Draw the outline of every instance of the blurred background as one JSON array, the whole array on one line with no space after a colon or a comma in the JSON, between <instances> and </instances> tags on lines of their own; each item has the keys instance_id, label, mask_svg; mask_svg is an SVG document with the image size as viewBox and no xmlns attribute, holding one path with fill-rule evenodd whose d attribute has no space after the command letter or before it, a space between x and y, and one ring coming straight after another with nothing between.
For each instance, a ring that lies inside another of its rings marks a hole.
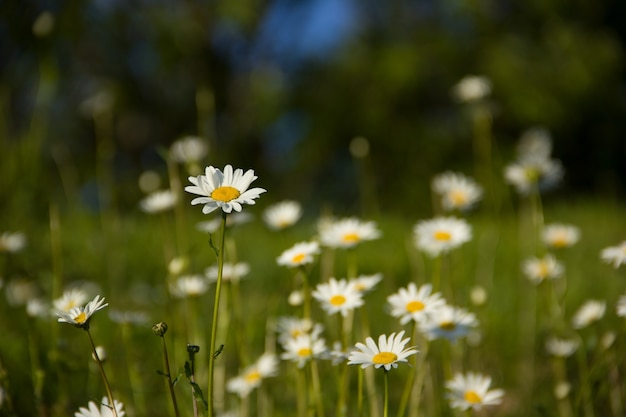
<instances>
[{"instance_id":1,"label":"blurred background","mask_svg":"<svg viewBox=\"0 0 626 417\"><path fill-rule=\"evenodd\" d=\"M428 182L435 173L450 169L472 174L472 123L468 108L453 98L452 89L464 76L486 76L492 83L488 106L492 119L493 160L496 171L513 157L515 144L523 130L540 125L552 132L554 154L568 169L560 192L618 197L626 180L626 91L625 86L626 2L619 0L448 0L387 1L355 0L195 1L151 0L34 1L0 2L0 137L3 171L0 181L8 213L30 214L51 198L61 203L78 197L88 208L113 198L119 207L137 207L139 174L147 170L167 172L161 150L186 134L205 138L210 148L206 163L222 167L226 163L255 170L276 199L288 197L307 202L326 200L350 210L361 197L357 183L360 168L374 184L371 193L388 211L407 212L420 207L419 196L428 192ZM370 150L355 161L349 146L355 137L365 137ZM108 193L99 193L95 185L98 169L108 172Z\"/></svg>"}]
</instances>

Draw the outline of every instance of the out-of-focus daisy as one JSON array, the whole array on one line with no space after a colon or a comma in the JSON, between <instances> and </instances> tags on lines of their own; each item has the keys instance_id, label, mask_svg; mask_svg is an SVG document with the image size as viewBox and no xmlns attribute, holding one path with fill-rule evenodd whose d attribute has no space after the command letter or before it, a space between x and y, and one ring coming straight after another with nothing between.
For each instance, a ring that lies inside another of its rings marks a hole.
<instances>
[{"instance_id":1,"label":"out-of-focus daisy","mask_svg":"<svg viewBox=\"0 0 626 417\"><path fill-rule=\"evenodd\" d=\"M209 285L208 279L201 275L186 275L178 278L171 282L169 289L171 294L175 297L179 298L198 297L207 292Z\"/></svg>"},{"instance_id":2,"label":"out-of-focus daisy","mask_svg":"<svg viewBox=\"0 0 626 417\"><path fill-rule=\"evenodd\" d=\"M447 397L452 408L463 410L481 410L483 407L501 404L504 391L500 389L490 390L491 382L491 377L476 373L470 372L465 374L457 373L452 380L446 382L446 387L448 391Z\"/></svg>"},{"instance_id":3,"label":"out-of-focus daisy","mask_svg":"<svg viewBox=\"0 0 626 417\"><path fill-rule=\"evenodd\" d=\"M26 310L27 314L31 317L48 318L50 317L50 307L48 303L44 300L40 298L32 298L27 301L26 306Z\"/></svg>"},{"instance_id":4,"label":"out-of-focus daisy","mask_svg":"<svg viewBox=\"0 0 626 417\"><path fill-rule=\"evenodd\" d=\"M562 264L558 262L554 256L548 253L544 258L537 258L533 257L528 259L523 262L522 267L524 273L530 281L535 284L539 284L545 280L558 278L563 274L564 268Z\"/></svg>"},{"instance_id":5,"label":"out-of-focus daisy","mask_svg":"<svg viewBox=\"0 0 626 417\"><path fill-rule=\"evenodd\" d=\"M626 294L625 294L621 296L620 297L617 303L616 310L618 316L622 317L626 317Z\"/></svg>"},{"instance_id":6,"label":"out-of-focus daisy","mask_svg":"<svg viewBox=\"0 0 626 417\"><path fill-rule=\"evenodd\" d=\"M545 226L542 235L543 240L547 246L557 249L569 247L578 242L580 238L580 229L576 226L558 223L553 223Z\"/></svg>"},{"instance_id":7,"label":"out-of-focus daisy","mask_svg":"<svg viewBox=\"0 0 626 417\"><path fill-rule=\"evenodd\" d=\"M109 399L104 396L99 406L95 403L93 401L89 401L87 408L83 407L80 407L78 412L73 413L75 417L113 417L114 415L112 408L109 404ZM123 403L116 400L114 400L115 409L118 417L125 417L125 412L123 409Z\"/></svg>"},{"instance_id":8,"label":"out-of-focus daisy","mask_svg":"<svg viewBox=\"0 0 626 417\"><path fill-rule=\"evenodd\" d=\"M323 357L323 359L327 359L330 360L333 366L343 363L349 359L350 353L356 348L351 347L346 350L343 349L341 342L337 341L333 343L333 345L331 349L327 351Z\"/></svg>"},{"instance_id":9,"label":"out-of-focus daisy","mask_svg":"<svg viewBox=\"0 0 626 417\"><path fill-rule=\"evenodd\" d=\"M454 98L460 102L466 103L479 101L487 97L491 92L491 82L486 76L468 75L460 80L452 89L452 94Z\"/></svg>"},{"instance_id":10,"label":"out-of-focus daisy","mask_svg":"<svg viewBox=\"0 0 626 417\"><path fill-rule=\"evenodd\" d=\"M83 305L88 299L88 294L83 290L79 288L72 288L65 291L60 298L53 300L53 306L54 310L60 311L64 311L68 312L72 308Z\"/></svg>"},{"instance_id":11,"label":"out-of-focus daisy","mask_svg":"<svg viewBox=\"0 0 626 417\"><path fill-rule=\"evenodd\" d=\"M451 341L455 341L461 337L466 336L473 328L478 326L478 321L475 315L462 308L448 305L444 305L436 310L433 314L427 316L427 320L419 323L420 330L425 333L429 340L441 338L445 338Z\"/></svg>"},{"instance_id":12,"label":"out-of-focus daisy","mask_svg":"<svg viewBox=\"0 0 626 417\"><path fill-rule=\"evenodd\" d=\"M622 241L619 245L605 248L601 251L601 258L604 262L612 264L614 268L618 268L622 264L626 264L626 241Z\"/></svg>"},{"instance_id":13,"label":"out-of-focus daisy","mask_svg":"<svg viewBox=\"0 0 626 417\"><path fill-rule=\"evenodd\" d=\"M300 290L294 290L289 294L288 299L288 304L292 306L299 306L303 304L304 300L304 295L302 291Z\"/></svg>"},{"instance_id":14,"label":"out-of-focus daisy","mask_svg":"<svg viewBox=\"0 0 626 417\"><path fill-rule=\"evenodd\" d=\"M522 132L516 148L518 160L523 161L542 161L550 158L552 151L552 139L549 131L542 127L533 127Z\"/></svg>"},{"instance_id":15,"label":"out-of-focus daisy","mask_svg":"<svg viewBox=\"0 0 626 417\"><path fill-rule=\"evenodd\" d=\"M140 311L126 311L112 310L109 312L109 316L113 322L121 324L126 324L143 325L148 323L149 317L147 313Z\"/></svg>"},{"instance_id":16,"label":"out-of-focus daisy","mask_svg":"<svg viewBox=\"0 0 626 417\"><path fill-rule=\"evenodd\" d=\"M328 223L322 223L319 229L321 245L333 248L352 248L365 241L377 239L381 236L381 232L377 228L376 223L372 221L364 222L356 218L352 217L333 221Z\"/></svg>"},{"instance_id":17,"label":"out-of-focus daisy","mask_svg":"<svg viewBox=\"0 0 626 417\"><path fill-rule=\"evenodd\" d=\"M530 193L534 190L540 191L549 189L556 185L563 177L563 168L560 161L550 159L542 161L530 161L513 163L505 167L504 175L507 182L514 187L519 194L526 195Z\"/></svg>"},{"instance_id":18,"label":"out-of-focus daisy","mask_svg":"<svg viewBox=\"0 0 626 417\"><path fill-rule=\"evenodd\" d=\"M472 287L470 291L470 299L473 304L477 306L481 306L484 305L487 300L488 296L487 290L483 287L479 285L475 285L477 286Z\"/></svg>"},{"instance_id":19,"label":"out-of-focus daisy","mask_svg":"<svg viewBox=\"0 0 626 417\"><path fill-rule=\"evenodd\" d=\"M416 247L433 257L449 251L471 240L472 236L471 226L464 220L453 217L438 217L433 219L421 221L415 225L413 230Z\"/></svg>"},{"instance_id":20,"label":"out-of-focus daisy","mask_svg":"<svg viewBox=\"0 0 626 417\"><path fill-rule=\"evenodd\" d=\"M451 172L445 172L434 177L431 183L431 186L434 192L441 196L442 200L442 208L447 211L456 210L466 210L472 207L482 198L483 190L474 180L459 173Z\"/></svg>"},{"instance_id":21,"label":"out-of-focus daisy","mask_svg":"<svg viewBox=\"0 0 626 417\"><path fill-rule=\"evenodd\" d=\"M252 365L243 370L243 372L238 376L229 380L227 383L227 390L238 395L242 398L249 396L250 392L261 385L263 379L275 376L278 370L278 360L275 354L269 353L265 353Z\"/></svg>"},{"instance_id":22,"label":"out-of-focus daisy","mask_svg":"<svg viewBox=\"0 0 626 417\"><path fill-rule=\"evenodd\" d=\"M29 300L38 296L38 288L33 281L25 278L17 278L9 281L6 286L5 292L8 303L13 306L20 306L26 304Z\"/></svg>"},{"instance_id":23,"label":"out-of-focus daisy","mask_svg":"<svg viewBox=\"0 0 626 417\"><path fill-rule=\"evenodd\" d=\"M265 210L263 214L263 218L268 227L274 230L282 230L295 224L302 216L302 209L301 204L295 201L287 200L272 205Z\"/></svg>"},{"instance_id":24,"label":"out-of-focus daisy","mask_svg":"<svg viewBox=\"0 0 626 417\"><path fill-rule=\"evenodd\" d=\"M279 317L277 324L278 339L281 344L285 344L287 340L299 337L299 336L308 335L316 339L323 331L323 326L318 323L314 323L311 319L293 317L287 316Z\"/></svg>"},{"instance_id":25,"label":"out-of-focus daisy","mask_svg":"<svg viewBox=\"0 0 626 417\"><path fill-rule=\"evenodd\" d=\"M319 243L315 241L310 242L301 242L284 251L277 259L278 265L290 267L296 267L312 263L314 259L314 256L320 253Z\"/></svg>"},{"instance_id":26,"label":"out-of-focus daisy","mask_svg":"<svg viewBox=\"0 0 626 417\"><path fill-rule=\"evenodd\" d=\"M242 262L240 262L235 264L231 263L224 263L222 273L222 279L226 281L233 281L237 282L243 277L249 273L250 269L249 264ZM218 266L211 266L205 270L205 274L209 281L213 282L217 281L218 273Z\"/></svg>"},{"instance_id":27,"label":"out-of-focus daisy","mask_svg":"<svg viewBox=\"0 0 626 417\"><path fill-rule=\"evenodd\" d=\"M370 292L382 279L382 274L378 273L371 275L361 275L357 277L350 280L350 282L354 287L355 289L363 294Z\"/></svg>"},{"instance_id":28,"label":"out-of-focus daisy","mask_svg":"<svg viewBox=\"0 0 626 417\"><path fill-rule=\"evenodd\" d=\"M312 296L319 301L323 309L330 315L337 313L341 313L345 317L352 310L363 305L362 293L357 290L353 284L344 279L338 280L331 277L327 283L322 283L317 285L315 290L312 292Z\"/></svg>"},{"instance_id":29,"label":"out-of-focus daisy","mask_svg":"<svg viewBox=\"0 0 626 417\"><path fill-rule=\"evenodd\" d=\"M226 227L230 228L251 222L254 218L251 214L244 212L234 212L229 215L226 221ZM214 219L200 222L196 224L196 229L202 232L211 233L215 233L220 229L222 220L220 217Z\"/></svg>"},{"instance_id":30,"label":"out-of-focus daisy","mask_svg":"<svg viewBox=\"0 0 626 417\"><path fill-rule=\"evenodd\" d=\"M152 214L156 213L160 213L171 209L175 206L177 199L176 195L173 191L169 190L159 190L151 193L140 201L140 207L144 212Z\"/></svg>"},{"instance_id":31,"label":"out-of-focus daisy","mask_svg":"<svg viewBox=\"0 0 626 417\"><path fill-rule=\"evenodd\" d=\"M580 307L574 315L572 319L572 326L577 329L582 329L599 320L604 316L606 307L606 302L598 300L588 300Z\"/></svg>"},{"instance_id":32,"label":"out-of-focus daisy","mask_svg":"<svg viewBox=\"0 0 626 417\"><path fill-rule=\"evenodd\" d=\"M281 359L295 361L298 367L302 368L308 361L321 356L326 350L325 339L316 336L310 335L301 335L294 338L287 339L282 345L285 350L281 355Z\"/></svg>"},{"instance_id":33,"label":"out-of-focus daisy","mask_svg":"<svg viewBox=\"0 0 626 417\"><path fill-rule=\"evenodd\" d=\"M208 148L207 141L202 138L194 136L186 136L175 141L170 148L170 155L175 162L182 163L191 163L198 162L208 154Z\"/></svg>"},{"instance_id":34,"label":"out-of-focus daisy","mask_svg":"<svg viewBox=\"0 0 626 417\"><path fill-rule=\"evenodd\" d=\"M426 320L428 315L433 313L439 308L446 304L440 293L432 294L432 284L424 284L418 289L414 283L409 283L408 287L399 289L398 292L387 297L387 300L390 307L392 316L400 319L400 323L404 325L412 320L416 322L422 322Z\"/></svg>"},{"instance_id":35,"label":"out-of-focus daisy","mask_svg":"<svg viewBox=\"0 0 626 417\"><path fill-rule=\"evenodd\" d=\"M172 276L177 276L183 273L187 268L189 264L188 258L182 256L178 256L171 259L168 265L168 271Z\"/></svg>"},{"instance_id":36,"label":"out-of-focus daisy","mask_svg":"<svg viewBox=\"0 0 626 417\"><path fill-rule=\"evenodd\" d=\"M225 165L224 172L212 166L207 167L204 175L188 178L193 185L185 187L185 191L201 196L194 198L191 202L192 205L203 204L202 212L207 215L217 209L221 209L224 213L241 212L243 204L255 204L254 200L267 190L260 188L253 188L249 189L250 184L258 178L251 169L245 172L241 169L233 170L232 165Z\"/></svg>"},{"instance_id":37,"label":"out-of-focus daisy","mask_svg":"<svg viewBox=\"0 0 626 417\"><path fill-rule=\"evenodd\" d=\"M418 353L417 349L411 347L405 348L406 344L411 340L408 337L404 339L404 330L397 334L393 332L390 336L380 335L378 339L378 344L370 337L366 338L365 344L359 343L355 344L356 349L349 354L349 358L348 365L360 365L363 369L373 365L377 369L383 367L388 372L392 367L397 368L399 362L407 362L407 358L412 355Z\"/></svg>"},{"instance_id":38,"label":"out-of-focus daisy","mask_svg":"<svg viewBox=\"0 0 626 417\"><path fill-rule=\"evenodd\" d=\"M550 337L546 342L545 346L548 353L554 356L561 357L567 357L572 355L577 349L579 345L578 340L574 339L567 339L555 337Z\"/></svg>"},{"instance_id":39,"label":"out-of-focus daisy","mask_svg":"<svg viewBox=\"0 0 626 417\"><path fill-rule=\"evenodd\" d=\"M94 299L85 305L84 307L80 306L74 307L67 311L59 310L55 312L58 318L58 322L62 322L72 324L77 327L88 329L91 318L94 313L102 309L108 305L103 297L96 295Z\"/></svg>"},{"instance_id":40,"label":"out-of-focus daisy","mask_svg":"<svg viewBox=\"0 0 626 417\"><path fill-rule=\"evenodd\" d=\"M0 252L4 252L15 253L21 251L25 247L27 243L27 239L25 234L21 232L3 232L0 236Z\"/></svg>"}]
</instances>

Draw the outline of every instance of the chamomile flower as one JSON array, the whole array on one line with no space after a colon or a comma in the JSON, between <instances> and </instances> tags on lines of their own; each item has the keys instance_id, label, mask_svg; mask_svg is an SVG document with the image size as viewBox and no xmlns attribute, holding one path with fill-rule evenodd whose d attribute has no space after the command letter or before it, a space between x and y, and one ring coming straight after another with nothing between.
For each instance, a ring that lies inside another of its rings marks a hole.
<instances>
[{"instance_id":1,"label":"chamomile flower","mask_svg":"<svg viewBox=\"0 0 626 417\"><path fill-rule=\"evenodd\" d=\"M454 341L469 334L473 328L478 326L478 321L475 315L462 308L448 305L444 305L436 310L433 314L427 316L427 320L419 323L419 328L426 335L429 340L443 338Z\"/></svg>"},{"instance_id":2,"label":"chamomile flower","mask_svg":"<svg viewBox=\"0 0 626 417\"><path fill-rule=\"evenodd\" d=\"M398 292L387 297L387 300L391 310L390 314L394 317L399 318L402 326L412 320L416 322L424 322L429 314L433 314L438 309L446 304L440 293L436 293L432 294L432 284L424 284L418 289L414 283L409 283L408 288L401 288Z\"/></svg>"},{"instance_id":3,"label":"chamomile flower","mask_svg":"<svg viewBox=\"0 0 626 417\"><path fill-rule=\"evenodd\" d=\"M572 319L572 326L577 329L581 329L588 326L594 322L598 321L604 316L606 307L606 302L598 300L588 300L580 307L574 315Z\"/></svg>"},{"instance_id":4,"label":"chamomile flower","mask_svg":"<svg viewBox=\"0 0 626 417\"><path fill-rule=\"evenodd\" d=\"M465 220L452 217L437 217L433 219L421 221L415 225L413 229L415 244L418 249L422 250L432 257L435 257L441 254L449 251L471 240L472 236L472 231L471 227Z\"/></svg>"},{"instance_id":5,"label":"chamomile flower","mask_svg":"<svg viewBox=\"0 0 626 417\"><path fill-rule=\"evenodd\" d=\"M222 273L222 279L226 281L233 281L237 282L243 277L249 273L250 269L249 264L242 262L232 264L234 263L224 263ZM218 273L218 266L211 266L205 270L205 274L209 281L213 282L217 281Z\"/></svg>"},{"instance_id":6,"label":"chamomile flower","mask_svg":"<svg viewBox=\"0 0 626 417\"><path fill-rule=\"evenodd\" d=\"M104 396L99 406L95 403L93 401L89 401L88 408L82 407L79 408L79 411L74 413L74 417L113 417L114 414L109 404L109 399ZM114 400L115 409L118 417L122 417L125 415L125 411L123 409L123 403L116 400Z\"/></svg>"},{"instance_id":7,"label":"chamomile flower","mask_svg":"<svg viewBox=\"0 0 626 417\"><path fill-rule=\"evenodd\" d=\"M175 141L170 148L170 155L175 162L182 163L191 163L198 162L208 154L208 146L206 140L202 138L194 136L185 136Z\"/></svg>"},{"instance_id":8,"label":"chamomile flower","mask_svg":"<svg viewBox=\"0 0 626 417\"><path fill-rule=\"evenodd\" d=\"M452 89L452 94L454 98L460 102L467 103L478 101L487 97L491 92L491 82L488 78L484 76L468 75L460 80Z\"/></svg>"},{"instance_id":9,"label":"chamomile flower","mask_svg":"<svg viewBox=\"0 0 626 417\"><path fill-rule=\"evenodd\" d=\"M284 345L287 340L304 335L309 335L314 338L318 338L323 331L323 327L320 323L315 323L311 320L306 318L300 318L288 316L282 316L278 320L276 329L279 335L278 338L279 342Z\"/></svg>"},{"instance_id":10,"label":"chamomile flower","mask_svg":"<svg viewBox=\"0 0 626 417\"><path fill-rule=\"evenodd\" d=\"M618 268L621 265L626 263L626 241L623 241L618 245L605 248L601 251L601 259L607 263L612 264L614 268Z\"/></svg>"},{"instance_id":11,"label":"chamomile flower","mask_svg":"<svg viewBox=\"0 0 626 417\"><path fill-rule=\"evenodd\" d=\"M449 172L445 172L434 177L431 183L431 186L434 192L441 196L442 200L442 208L447 211L458 210L466 210L472 207L482 198L483 190L474 180L459 173Z\"/></svg>"},{"instance_id":12,"label":"chamomile flower","mask_svg":"<svg viewBox=\"0 0 626 417\"><path fill-rule=\"evenodd\" d=\"M541 258L532 257L524 261L522 265L523 272L532 283L539 284L545 280L558 278L564 273L564 268L562 264L558 262L554 256L548 253L545 257Z\"/></svg>"},{"instance_id":13,"label":"chamomile flower","mask_svg":"<svg viewBox=\"0 0 626 417\"><path fill-rule=\"evenodd\" d=\"M152 214L156 213L160 213L171 209L175 206L177 199L176 195L173 191L169 190L160 190L153 192L140 201L140 207L144 212Z\"/></svg>"},{"instance_id":14,"label":"chamomile flower","mask_svg":"<svg viewBox=\"0 0 626 417\"><path fill-rule=\"evenodd\" d=\"M562 178L564 174L563 168L559 160L547 159L546 160L530 161L521 161L510 164L505 167L504 175L506 182L513 186L519 194L524 195L530 194L533 190L541 191L549 189L555 186Z\"/></svg>"},{"instance_id":15,"label":"chamomile flower","mask_svg":"<svg viewBox=\"0 0 626 417\"><path fill-rule=\"evenodd\" d=\"M62 322L72 324L77 327L88 329L91 318L94 313L109 305L104 303L105 299L98 294L94 299L85 305L84 307L80 306L74 307L67 311L58 310L56 314L58 318L58 322Z\"/></svg>"},{"instance_id":16,"label":"chamomile flower","mask_svg":"<svg viewBox=\"0 0 626 417\"><path fill-rule=\"evenodd\" d=\"M288 339L283 343L283 347L286 351L281 354L281 359L294 361L300 369L308 362L308 361L318 357L325 353L327 349L324 338L315 337L311 334L307 334Z\"/></svg>"},{"instance_id":17,"label":"chamomile flower","mask_svg":"<svg viewBox=\"0 0 626 417\"><path fill-rule=\"evenodd\" d=\"M242 373L238 376L229 380L226 387L228 391L236 394L243 398L247 397L252 391L261 385L263 379L275 376L278 371L278 360L275 354L269 353L265 353L252 365L244 369Z\"/></svg>"},{"instance_id":18,"label":"chamomile flower","mask_svg":"<svg viewBox=\"0 0 626 417\"><path fill-rule=\"evenodd\" d=\"M301 204L295 201L287 200L272 205L265 210L263 214L263 218L268 227L274 230L282 230L295 224L302 216L302 208Z\"/></svg>"},{"instance_id":19,"label":"chamomile flower","mask_svg":"<svg viewBox=\"0 0 626 417\"><path fill-rule=\"evenodd\" d=\"M317 285L316 289L312 292L312 296L319 301L323 309L330 315L338 313L345 317L352 310L363 305L362 293L351 283L344 279L338 280L331 277L327 283L322 283Z\"/></svg>"},{"instance_id":20,"label":"chamomile flower","mask_svg":"<svg viewBox=\"0 0 626 417\"><path fill-rule=\"evenodd\" d=\"M328 223L322 223L319 229L321 245L333 248L352 248L363 242L377 239L381 236L381 232L377 228L376 223L372 221L364 222L356 218L353 217L332 221Z\"/></svg>"},{"instance_id":21,"label":"chamomile flower","mask_svg":"<svg viewBox=\"0 0 626 417\"><path fill-rule=\"evenodd\" d=\"M491 378L477 373L470 372L466 374L457 373L452 380L446 382L446 387L448 391L447 397L452 408L463 410L481 410L483 407L501 404L504 391L500 389L490 390L491 382Z\"/></svg>"},{"instance_id":22,"label":"chamomile flower","mask_svg":"<svg viewBox=\"0 0 626 417\"><path fill-rule=\"evenodd\" d=\"M398 363L407 362L407 358L412 355L418 353L418 350L414 348L405 348L406 344L411 340L408 337L404 339L404 330L397 334L393 332L390 336L380 335L378 339L378 344L370 337L366 338L365 344L361 343L355 343L356 350L353 350L349 355L348 365L361 365L362 369L373 366L377 369L382 367L388 372L392 367L397 369Z\"/></svg>"},{"instance_id":23,"label":"chamomile flower","mask_svg":"<svg viewBox=\"0 0 626 417\"><path fill-rule=\"evenodd\" d=\"M73 288L65 291L60 298L53 300L53 306L54 310L67 312L73 308L79 306L83 305L88 299L88 295L84 290L77 288Z\"/></svg>"},{"instance_id":24,"label":"chamomile flower","mask_svg":"<svg viewBox=\"0 0 626 417\"><path fill-rule=\"evenodd\" d=\"M311 242L300 242L283 252L277 259L278 265L290 267L296 267L312 263L314 259L314 255L320 254L319 242L313 241Z\"/></svg>"},{"instance_id":25,"label":"chamomile flower","mask_svg":"<svg viewBox=\"0 0 626 417\"><path fill-rule=\"evenodd\" d=\"M0 236L0 252L4 252L15 253L21 251L25 247L27 243L27 239L25 234L21 232L3 232Z\"/></svg>"},{"instance_id":26,"label":"chamomile flower","mask_svg":"<svg viewBox=\"0 0 626 417\"><path fill-rule=\"evenodd\" d=\"M546 245L552 248L558 249L572 246L580 240L580 229L577 227L572 225L557 223L553 223L545 226L542 234L542 238Z\"/></svg>"},{"instance_id":27,"label":"chamomile flower","mask_svg":"<svg viewBox=\"0 0 626 417\"><path fill-rule=\"evenodd\" d=\"M363 294L370 292L383 278L382 274L378 273L371 275L361 275L357 277L350 280L350 283L354 286L356 290Z\"/></svg>"},{"instance_id":28,"label":"chamomile flower","mask_svg":"<svg viewBox=\"0 0 626 417\"><path fill-rule=\"evenodd\" d=\"M185 187L185 191L201 196L194 198L191 202L192 205L203 204L202 212L207 215L217 209L221 209L224 213L241 212L242 208L242 204L255 204L254 200L267 190L260 188L255 188L249 189L250 184L259 177L254 175L254 170L249 170L245 172L241 169L233 170L232 165L225 165L224 172L212 166L207 167L204 175L188 178L193 185Z\"/></svg>"},{"instance_id":29,"label":"chamomile flower","mask_svg":"<svg viewBox=\"0 0 626 417\"><path fill-rule=\"evenodd\" d=\"M555 337L550 337L546 342L545 346L548 353L554 356L561 357L568 357L572 355L577 349L579 345L578 340L574 339L567 339Z\"/></svg>"},{"instance_id":30,"label":"chamomile flower","mask_svg":"<svg viewBox=\"0 0 626 417\"><path fill-rule=\"evenodd\" d=\"M186 275L178 278L170 283L169 291L175 297L179 298L198 297L207 292L209 285L208 279L201 275Z\"/></svg>"}]
</instances>

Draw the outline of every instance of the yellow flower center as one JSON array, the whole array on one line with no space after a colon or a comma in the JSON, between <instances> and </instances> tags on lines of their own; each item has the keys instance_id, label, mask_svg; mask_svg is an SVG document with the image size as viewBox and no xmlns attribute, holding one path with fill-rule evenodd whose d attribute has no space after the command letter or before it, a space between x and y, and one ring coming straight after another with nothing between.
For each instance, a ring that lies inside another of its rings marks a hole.
<instances>
[{"instance_id":1,"label":"yellow flower center","mask_svg":"<svg viewBox=\"0 0 626 417\"><path fill-rule=\"evenodd\" d=\"M74 321L79 324L83 324L86 321L87 317L87 316L84 311L74 317Z\"/></svg>"},{"instance_id":2,"label":"yellow flower center","mask_svg":"<svg viewBox=\"0 0 626 417\"><path fill-rule=\"evenodd\" d=\"M236 188L228 186L223 186L217 188L212 191L210 196L212 199L217 201L228 202L237 198L240 196L240 192Z\"/></svg>"},{"instance_id":3,"label":"yellow flower center","mask_svg":"<svg viewBox=\"0 0 626 417\"><path fill-rule=\"evenodd\" d=\"M296 337L302 334L302 332L298 329L294 329L290 331L291 335L291 336L295 338Z\"/></svg>"},{"instance_id":4,"label":"yellow flower center","mask_svg":"<svg viewBox=\"0 0 626 417\"><path fill-rule=\"evenodd\" d=\"M301 357L307 357L311 356L312 352L313 351L309 348L302 348L298 350L297 355Z\"/></svg>"},{"instance_id":5,"label":"yellow flower center","mask_svg":"<svg viewBox=\"0 0 626 417\"><path fill-rule=\"evenodd\" d=\"M540 173L538 169L534 167L527 167L524 172L526 179L530 182L534 183L538 181L540 176Z\"/></svg>"},{"instance_id":6,"label":"yellow flower center","mask_svg":"<svg viewBox=\"0 0 626 417\"><path fill-rule=\"evenodd\" d=\"M455 329L456 325L455 323L451 321L446 321L448 322L444 322L440 323L439 327L443 330L447 331L451 331Z\"/></svg>"},{"instance_id":7,"label":"yellow flower center","mask_svg":"<svg viewBox=\"0 0 626 417\"><path fill-rule=\"evenodd\" d=\"M455 190L450 192L450 199L454 204L456 206L461 206L467 203L467 195L464 191L460 190Z\"/></svg>"},{"instance_id":8,"label":"yellow flower center","mask_svg":"<svg viewBox=\"0 0 626 417\"><path fill-rule=\"evenodd\" d=\"M360 236L356 233L352 232L354 233L348 233L342 236L342 240L347 243L354 243L359 242L360 238Z\"/></svg>"},{"instance_id":9,"label":"yellow flower center","mask_svg":"<svg viewBox=\"0 0 626 417\"><path fill-rule=\"evenodd\" d=\"M303 261L305 257L305 254L301 253L299 253L292 257L292 262L297 263L299 263Z\"/></svg>"},{"instance_id":10,"label":"yellow flower center","mask_svg":"<svg viewBox=\"0 0 626 417\"><path fill-rule=\"evenodd\" d=\"M472 404L477 404L482 402L482 398L474 391L473 390L469 390L464 393L464 399L467 403Z\"/></svg>"},{"instance_id":11,"label":"yellow flower center","mask_svg":"<svg viewBox=\"0 0 626 417\"><path fill-rule=\"evenodd\" d=\"M439 241L448 241L451 239L451 235L449 232L445 231L435 231L435 233L433 235L434 239L438 240Z\"/></svg>"},{"instance_id":12,"label":"yellow flower center","mask_svg":"<svg viewBox=\"0 0 626 417\"><path fill-rule=\"evenodd\" d=\"M379 364L384 365L389 364L397 360L397 358L398 358L396 354L392 352L381 352L377 354L372 358L372 362L375 364Z\"/></svg>"},{"instance_id":13,"label":"yellow flower center","mask_svg":"<svg viewBox=\"0 0 626 417\"><path fill-rule=\"evenodd\" d=\"M329 301L330 303L331 304L335 306L339 306L343 305L346 301L346 300L345 296L341 295L335 295L331 297Z\"/></svg>"},{"instance_id":14,"label":"yellow flower center","mask_svg":"<svg viewBox=\"0 0 626 417\"><path fill-rule=\"evenodd\" d=\"M261 375L257 370L250 372L245 376L245 380L248 382L252 383L257 381L261 379Z\"/></svg>"},{"instance_id":15,"label":"yellow flower center","mask_svg":"<svg viewBox=\"0 0 626 417\"><path fill-rule=\"evenodd\" d=\"M539 263L538 268L538 276L541 278L546 278L549 274L550 270L548 265L547 263L542 261L542 262Z\"/></svg>"},{"instance_id":16,"label":"yellow flower center","mask_svg":"<svg viewBox=\"0 0 626 417\"><path fill-rule=\"evenodd\" d=\"M406 310L411 313L423 310L425 306L422 302L418 301L412 301L406 304Z\"/></svg>"},{"instance_id":17,"label":"yellow flower center","mask_svg":"<svg viewBox=\"0 0 626 417\"><path fill-rule=\"evenodd\" d=\"M568 246L568 240L566 235L564 234L559 234L555 236L554 236L551 243L556 248L563 248L567 246Z\"/></svg>"}]
</instances>

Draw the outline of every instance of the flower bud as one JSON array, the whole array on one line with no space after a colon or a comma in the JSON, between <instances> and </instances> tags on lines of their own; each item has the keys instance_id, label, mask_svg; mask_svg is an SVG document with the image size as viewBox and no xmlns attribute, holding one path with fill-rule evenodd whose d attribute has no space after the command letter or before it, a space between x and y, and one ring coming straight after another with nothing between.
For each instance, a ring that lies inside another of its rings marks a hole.
<instances>
[{"instance_id":1,"label":"flower bud","mask_svg":"<svg viewBox=\"0 0 626 417\"><path fill-rule=\"evenodd\" d=\"M167 324L163 322L159 322L152 327L153 333L158 336L163 337L166 332L167 332L168 328Z\"/></svg>"}]
</instances>

